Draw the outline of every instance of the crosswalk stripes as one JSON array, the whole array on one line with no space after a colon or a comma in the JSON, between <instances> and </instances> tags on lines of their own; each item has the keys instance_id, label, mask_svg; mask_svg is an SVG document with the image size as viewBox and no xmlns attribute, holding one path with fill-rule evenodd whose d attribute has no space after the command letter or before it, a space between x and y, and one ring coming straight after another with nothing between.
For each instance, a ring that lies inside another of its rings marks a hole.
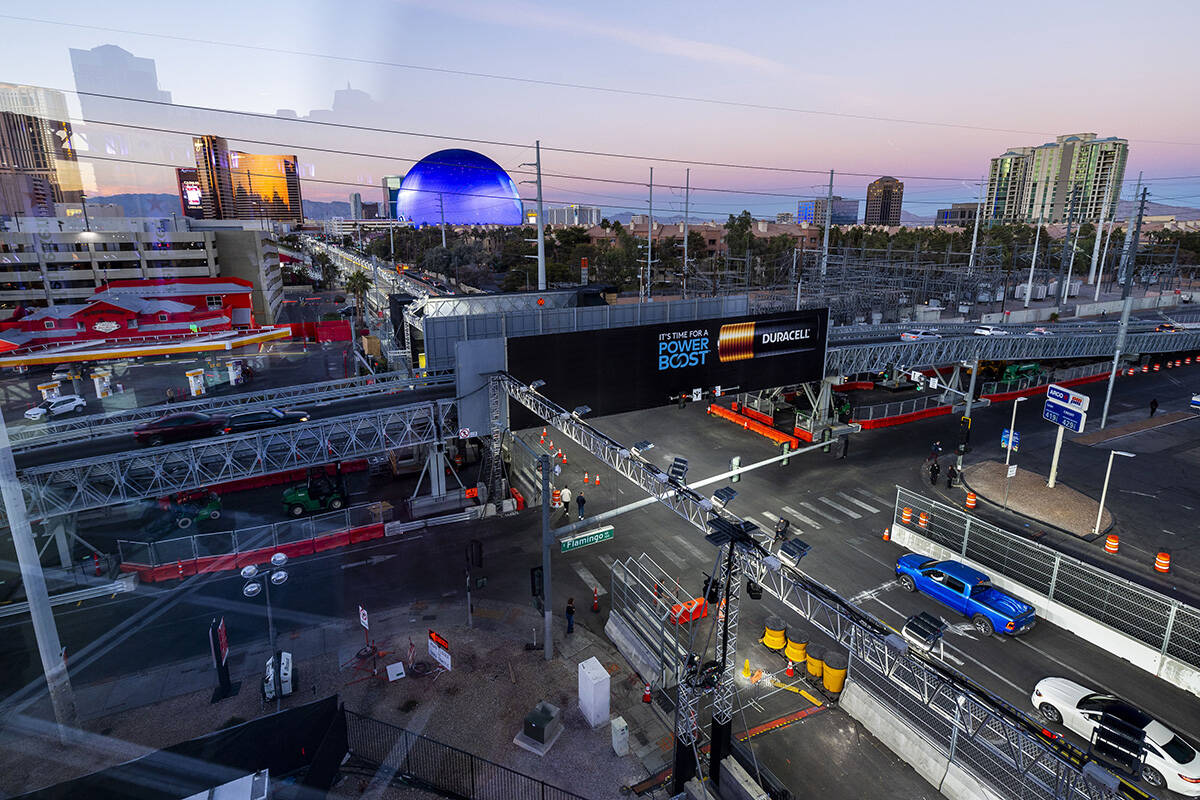
<instances>
[{"instance_id":1,"label":"crosswalk stripes","mask_svg":"<svg viewBox=\"0 0 1200 800\"><path fill-rule=\"evenodd\" d=\"M750 522L759 528L764 530L767 528L759 521L751 516L745 516L744 519Z\"/></svg>"},{"instance_id":2,"label":"crosswalk stripes","mask_svg":"<svg viewBox=\"0 0 1200 800\"><path fill-rule=\"evenodd\" d=\"M892 505L892 501L881 497L878 495L863 489L856 487L854 491L868 498L876 501L885 507L889 507Z\"/></svg>"},{"instance_id":3,"label":"crosswalk stripes","mask_svg":"<svg viewBox=\"0 0 1200 800\"><path fill-rule=\"evenodd\" d=\"M584 582L588 588L595 588L600 596L608 593L603 585L582 562L571 562L571 566Z\"/></svg>"},{"instance_id":4,"label":"crosswalk stripes","mask_svg":"<svg viewBox=\"0 0 1200 800\"><path fill-rule=\"evenodd\" d=\"M786 505L781 508L785 513L815 529L820 529L821 525L815 521Z\"/></svg>"},{"instance_id":5,"label":"crosswalk stripes","mask_svg":"<svg viewBox=\"0 0 1200 800\"><path fill-rule=\"evenodd\" d=\"M685 535L675 534L674 537L681 548L685 550L695 558L702 562L708 561L710 557L705 555L696 545L689 541Z\"/></svg>"},{"instance_id":6,"label":"crosswalk stripes","mask_svg":"<svg viewBox=\"0 0 1200 800\"><path fill-rule=\"evenodd\" d=\"M613 557L606 554L599 554L598 556L605 566L607 570L611 571L616 560Z\"/></svg>"},{"instance_id":7,"label":"crosswalk stripes","mask_svg":"<svg viewBox=\"0 0 1200 800\"><path fill-rule=\"evenodd\" d=\"M864 509L869 513L879 513L880 509L870 505L844 492L840 491L837 493L847 501Z\"/></svg>"},{"instance_id":8,"label":"crosswalk stripes","mask_svg":"<svg viewBox=\"0 0 1200 800\"><path fill-rule=\"evenodd\" d=\"M668 547L656 548L652 553L648 548L647 550L651 555L652 558L659 553L663 555L674 564L677 569L683 570L688 567L687 562ZM654 559L661 564L660 560L656 558Z\"/></svg>"},{"instance_id":9,"label":"crosswalk stripes","mask_svg":"<svg viewBox=\"0 0 1200 800\"><path fill-rule=\"evenodd\" d=\"M843 521L818 508L810 503L802 501L799 504L809 510L821 516L834 523L840 523Z\"/></svg>"},{"instance_id":10,"label":"crosswalk stripes","mask_svg":"<svg viewBox=\"0 0 1200 800\"><path fill-rule=\"evenodd\" d=\"M853 519L861 519L862 515L826 497L822 496L823 497L816 498L821 502L845 514Z\"/></svg>"}]
</instances>

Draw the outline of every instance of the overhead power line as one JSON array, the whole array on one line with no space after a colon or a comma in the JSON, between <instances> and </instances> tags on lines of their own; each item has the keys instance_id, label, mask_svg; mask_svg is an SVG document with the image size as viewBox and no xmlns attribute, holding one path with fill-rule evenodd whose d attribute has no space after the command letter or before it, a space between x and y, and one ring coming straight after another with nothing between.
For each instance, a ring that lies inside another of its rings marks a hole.
<instances>
[{"instance_id":1,"label":"overhead power line","mask_svg":"<svg viewBox=\"0 0 1200 800\"><path fill-rule=\"evenodd\" d=\"M240 49L263 53L306 57L438 74L604 93L618 95L806 115L864 121L946 128L996 133L1007 133L1036 136L1054 136L1045 132L942 121L914 119L814 109L632 89L621 87L584 84L414 64L361 57L271 47L260 44L250 45L174 34L152 33L127 29L14 15L0 14L0 18L38 24L52 25ZM1200 142L1185 142L1145 139L1138 142L1179 146L1200 146Z\"/></svg>"}]
</instances>

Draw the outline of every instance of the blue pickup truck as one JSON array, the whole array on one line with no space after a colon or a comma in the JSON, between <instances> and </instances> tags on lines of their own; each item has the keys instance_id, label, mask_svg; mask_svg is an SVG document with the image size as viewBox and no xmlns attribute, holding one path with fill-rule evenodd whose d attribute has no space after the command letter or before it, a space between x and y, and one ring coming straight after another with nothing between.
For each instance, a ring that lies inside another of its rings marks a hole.
<instances>
[{"instance_id":1,"label":"blue pickup truck","mask_svg":"<svg viewBox=\"0 0 1200 800\"><path fill-rule=\"evenodd\" d=\"M995 632L1011 635L1022 633L1032 628L1036 621L1034 608L991 585L986 575L956 561L938 561L919 554L909 554L899 558L896 564L896 574L900 584L906 591L919 591L969 618L980 633L987 636Z\"/></svg>"}]
</instances>

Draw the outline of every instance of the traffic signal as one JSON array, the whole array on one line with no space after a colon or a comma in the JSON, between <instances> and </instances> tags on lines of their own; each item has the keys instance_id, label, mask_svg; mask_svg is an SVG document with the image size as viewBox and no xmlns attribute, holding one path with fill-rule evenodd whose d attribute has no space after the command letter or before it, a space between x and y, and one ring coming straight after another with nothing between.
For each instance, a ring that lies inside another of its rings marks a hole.
<instances>
[{"instance_id":1,"label":"traffic signal","mask_svg":"<svg viewBox=\"0 0 1200 800\"><path fill-rule=\"evenodd\" d=\"M971 418L964 416L960 418L960 426L958 434L958 440L957 453L962 454L968 453L970 449L969 445L971 425Z\"/></svg>"},{"instance_id":2,"label":"traffic signal","mask_svg":"<svg viewBox=\"0 0 1200 800\"><path fill-rule=\"evenodd\" d=\"M531 568L530 572L531 578L531 595L534 597L541 597L543 594L543 566L536 566Z\"/></svg>"}]
</instances>

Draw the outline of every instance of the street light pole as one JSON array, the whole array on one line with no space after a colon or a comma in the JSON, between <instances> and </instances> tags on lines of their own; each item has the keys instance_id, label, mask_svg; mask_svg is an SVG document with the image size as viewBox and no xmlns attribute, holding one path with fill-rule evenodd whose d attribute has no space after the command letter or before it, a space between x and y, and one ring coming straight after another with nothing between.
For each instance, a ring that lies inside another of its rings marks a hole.
<instances>
[{"instance_id":1,"label":"street light pole","mask_svg":"<svg viewBox=\"0 0 1200 800\"><path fill-rule=\"evenodd\" d=\"M1015 421L1018 404L1028 399L1027 397L1019 397L1014 400L1009 431L1008 444L1005 463L1006 467L1009 465L1015 436Z\"/></svg>"},{"instance_id":2,"label":"street light pole","mask_svg":"<svg viewBox=\"0 0 1200 800\"><path fill-rule=\"evenodd\" d=\"M1033 282L1040 238L1040 233L1043 219L1043 215L1040 211L1038 222L1037 230L1035 234L1034 250L1032 255L1026 295L1024 302L1024 308L1029 308L1031 300Z\"/></svg>"},{"instance_id":3,"label":"street light pole","mask_svg":"<svg viewBox=\"0 0 1200 800\"><path fill-rule=\"evenodd\" d=\"M1104 483L1096 520L1092 533L1097 534L1100 532L1100 528L1112 467L1114 456L1119 455L1132 458L1136 455L1133 453L1116 450L1111 450L1108 461Z\"/></svg>"},{"instance_id":4,"label":"street light pole","mask_svg":"<svg viewBox=\"0 0 1200 800\"><path fill-rule=\"evenodd\" d=\"M553 657L553 622L551 568L551 547L552 541L550 525L550 460L548 454L542 454L539 459L542 481L542 560L543 582L544 644L544 659L549 662Z\"/></svg>"}]
</instances>

